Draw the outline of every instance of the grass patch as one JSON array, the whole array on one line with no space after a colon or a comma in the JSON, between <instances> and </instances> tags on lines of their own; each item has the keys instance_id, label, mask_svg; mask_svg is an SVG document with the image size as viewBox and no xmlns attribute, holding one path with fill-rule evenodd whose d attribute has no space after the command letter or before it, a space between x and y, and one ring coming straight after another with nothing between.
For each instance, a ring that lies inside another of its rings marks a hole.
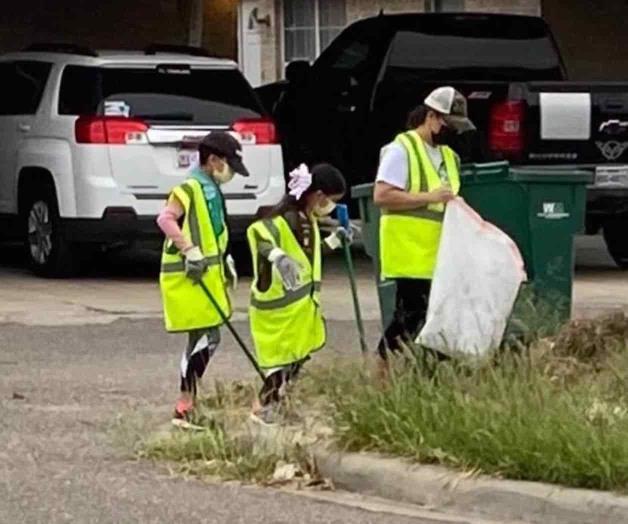
<instances>
[{"instance_id":1,"label":"grass patch","mask_svg":"<svg viewBox=\"0 0 628 524\"><path fill-rule=\"evenodd\" d=\"M313 419L296 417L292 406L288 406L286 417L292 423L277 427L263 427L249 420L248 416L255 391L253 384L235 382L228 384L216 382L211 393L199 400L195 415L195 423L205 428L201 431L187 431L170 428L142 440L136 447L138 457L168 462L180 473L231 480L269 484L297 483L300 487L319 486L324 483L318 474L315 463L309 451L309 445L319 438Z\"/></svg>"},{"instance_id":2,"label":"grass patch","mask_svg":"<svg viewBox=\"0 0 628 524\"><path fill-rule=\"evenodd\" d=\"M624 491L628 486L628 351L628 319L621 315L599 321L575 323L564 329L555 340L539 342L523 355L516 357L508 352L489 365L474 368L442 362L428 376L418 367L398 369L386 390L368 385L346 389L339 387L329 398L335 405L334 418L336 434L340 444L350 450L374 450L410 458L421 462L436 463L518 479L543 481L578 487Z\"/></svg>"},{"instance_id":3,"label":"grass patch","mask_svg":"<svg viewBox=\"0 0 628 524\"><path fill-rule=\"evenodd\" d=\"M255 389L251 383L216 384L211 393L200 401L197 421L207 428L200 432L166 431L143 440L136 446L139 456L173 463L180 472L232 480L277 483L297 481L301 486L322 483L309 450L315 441L333 438L342 448L353 451L378 451L426 463L433 463L515 479L550 482L575 487L623 491L628 487L628 317L616 315L602 319L573 322L549 339L544 328L517 340L516 346L483 363L474 365L457 362L427 362L422 358L397 363L389 383L384 388L354 359L339 360L328 366L308 365L290 396L287 412L287 424L277 429L261 428L247 419Z\"/></svg>"}]
</instances>

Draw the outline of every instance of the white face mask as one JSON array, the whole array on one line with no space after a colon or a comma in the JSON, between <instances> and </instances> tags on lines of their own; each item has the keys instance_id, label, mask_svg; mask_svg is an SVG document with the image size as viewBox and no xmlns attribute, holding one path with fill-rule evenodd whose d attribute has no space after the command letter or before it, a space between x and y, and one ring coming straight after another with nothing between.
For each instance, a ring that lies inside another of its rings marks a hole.
<instances>
[{"instance_id":1,"label":"white face mask","mask_svg":"<svg viewBox=\"0 0 628 524\"><path fill-rule=\"evenodd\" d=\"M234 178L235 174L227 162L225 161L221 170L220 171L216 170L213 171L213 176L216 182L220 184L226 184Z\"/></svg>"},{"instance_id":2,"label":"white face mask","mask_svg":"<svg viewBox=\"0 0 628 524\"><path fill-rule=\"evenodd\" d=\"M313 213L318 217L322 217L330 215L334 210L336 208L337 204L330 199L326 204L322 206L320 205L316 205L313 210Z\"/></svg>"}]
</instances>

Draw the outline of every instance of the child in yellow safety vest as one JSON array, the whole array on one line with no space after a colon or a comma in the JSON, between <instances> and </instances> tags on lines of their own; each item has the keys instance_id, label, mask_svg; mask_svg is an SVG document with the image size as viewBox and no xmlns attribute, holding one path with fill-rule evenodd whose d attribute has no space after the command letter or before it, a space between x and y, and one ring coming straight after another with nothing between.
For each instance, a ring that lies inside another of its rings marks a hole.
<instances>
[{"instance_id":1,"label":"child in yellow safety vest","mask_svg":"<svg viewBox=\"0 0 628 524\"><path fill-rule=\"evenodd\" d=\"M249 227L247 236L252 255L254 274L249 312L251 331L259 365L266 377L251 416L257 422L270 425L277 420L279 406L288 384L295 379L305 361L326 343L326 330L320 304L321 268L321 239L318 221L331 213L346 191L346 184L339 170L328 164L318 164L310 172L304 164L290 174L289 193L281 203ZM340 235L351 241L351 234L340 227L324 240L331 247L337 247Z\"/></svg>"},{"instance_id":2,"label":"child in yellow safety vest","mask_svg":"<svg viewBox=\"0 0 628 524\"><path fill-rule=\"evenodd\" d=\"M180 396L175 407L173 425L184 428L193 427L191 416L197 391L197 381L203 374L220 341L219 327L223 322L222 316L210 302L200 283L210 292L226 317L230 317L232 312L226 284L228 279L234 288L237 281L234 261L228 253L228 231L224 201L220 186L228 182L237 174L248 176L248 172L242 161L242 147L236 139L224 132L211 132L199 144L199 165L191 170L186 181L173 189L164 208L156 221L166 237L161 262L160 283L166 328L170 332L188 332L188 342L181 358L180 371Z\"/></svg>"}]
</instances>

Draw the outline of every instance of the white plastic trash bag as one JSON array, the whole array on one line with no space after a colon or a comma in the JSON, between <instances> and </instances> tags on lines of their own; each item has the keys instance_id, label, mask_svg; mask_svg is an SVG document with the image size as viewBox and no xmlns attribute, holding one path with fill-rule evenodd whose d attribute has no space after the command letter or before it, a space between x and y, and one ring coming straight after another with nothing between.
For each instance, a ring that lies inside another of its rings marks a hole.
<instances>
[{"instance_id":1,"label":"white plastic trash bag","mask_svg":"<svg viewBox=\"0 0 628 524\"><path fill-rule=\"evenodd\" d=\"M485 221L461 199L457 199L448 203L445 214L442 234L432 286L426 322L416 341L426 347L454 357L483 357L500 346L509 316L512 311L521 283L526 280L523 260L517 247L510 237L493 225Z\"/></svg>"}]
</instances>

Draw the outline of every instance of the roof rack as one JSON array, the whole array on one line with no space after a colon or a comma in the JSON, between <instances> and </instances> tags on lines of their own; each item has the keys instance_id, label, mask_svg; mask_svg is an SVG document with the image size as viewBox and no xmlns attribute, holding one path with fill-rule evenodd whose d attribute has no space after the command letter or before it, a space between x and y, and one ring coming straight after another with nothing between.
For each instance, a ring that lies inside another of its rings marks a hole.
<instances>
[{"instance_id":1,"label":"roof rack","mask_svg":"<svg viewBox=\"0 0 628 524\"><path fill-rule=\"evenodd\" d=\"M146 47L144 51L146 55L154 55L158 53L166 53L179 54L202 57L208 57L212 56L205 49L198 47L182 45L162 44L152 44Z\"/></svg>"},{"instance_id":2,"label":"roof rack","mask_svg":"<svg viewBox=\"0 0 628 524\"><path fill-rule=\"evenodd\" d=\"M39 52L58 53L71 54L85 56L97 57L98 55L95 51L87 47L73 44L61 43L35 43L25 48L24 51L29 52Z\"/></svg>"}]
</instances>

